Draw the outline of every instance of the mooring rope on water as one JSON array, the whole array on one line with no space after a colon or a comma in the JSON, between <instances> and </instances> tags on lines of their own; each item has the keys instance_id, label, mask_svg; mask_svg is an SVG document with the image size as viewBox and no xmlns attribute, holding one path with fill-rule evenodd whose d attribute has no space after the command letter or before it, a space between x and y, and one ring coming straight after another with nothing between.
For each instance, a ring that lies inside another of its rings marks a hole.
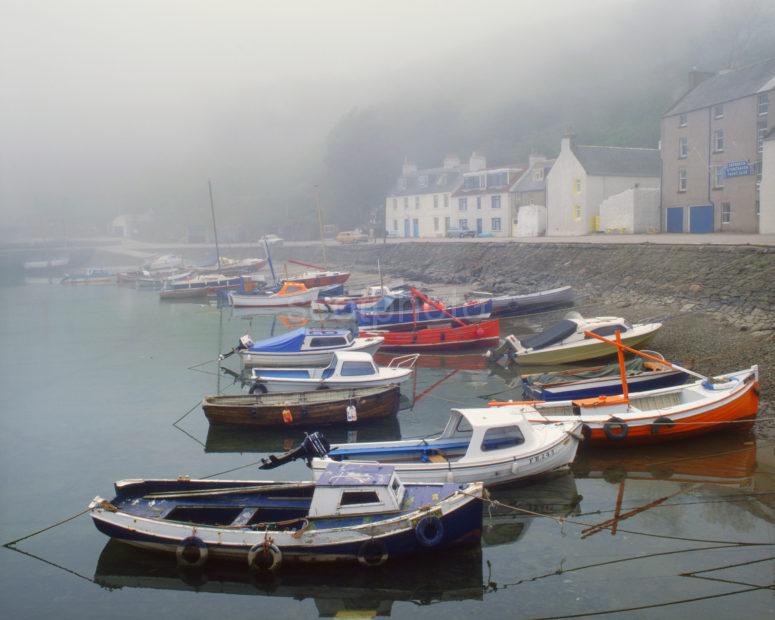
<instances>
[{"instance_id":1,"label":"mooring rope on water","mask_svg":"<svg viewBox=\"0 0 775 620\"><path fill-rule=\"evenodd\" d=\"M73 520L82 515L90 511L90 507L85 509L76 514L29 534L4 544L3 547L10 548L14 547L19 542L33 537Z\"/></svg>"}]
</instances>

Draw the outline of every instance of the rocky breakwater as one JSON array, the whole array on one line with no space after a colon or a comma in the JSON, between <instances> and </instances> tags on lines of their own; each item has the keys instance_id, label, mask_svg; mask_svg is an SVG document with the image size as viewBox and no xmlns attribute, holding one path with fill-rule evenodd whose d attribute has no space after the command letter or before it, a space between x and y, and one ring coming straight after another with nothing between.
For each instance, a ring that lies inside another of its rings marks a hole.
<instances>
[{"instance_id":1,"label":"rocky breakwater","mask_svg":"<svg viewBox=\"0 0 775 620\"><path fill-rule=\"evenodd\" d=\"M775 339L775 248L751 246L696 246L633 244L483 243L418 242L328 247L327 254L329 264L366 271L375 271L378 258L384 272L393 276L426 283L458 284L498 292L527 292L570 284L575 288L582 303L594 301L624 306L645 304L667 306L680 312L702 312L760 338ZM320 247L283 248L290 256L315 262L322 260Z\"/></svg>"}]
</instances>

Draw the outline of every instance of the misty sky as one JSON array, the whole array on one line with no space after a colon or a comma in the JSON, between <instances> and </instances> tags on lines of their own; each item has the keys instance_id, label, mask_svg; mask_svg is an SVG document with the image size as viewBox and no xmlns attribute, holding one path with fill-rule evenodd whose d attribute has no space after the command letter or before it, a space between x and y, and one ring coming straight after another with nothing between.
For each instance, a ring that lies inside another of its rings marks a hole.
<instances>
[{"instance_id":1,"label":"misty sky","mask_svg":"<svg viewBox=\"0 0 775 620\"><path fill-rule=\"evenodd\" d=\"M662 0L559 0L551 2L496 0L473 3L468 0L331 0L325 1L197 0L0 0L0 207L3 225L61 216L119 212L190 204L193 210L207 204L206 179L213 178L219 205L254 205L282 199L276 185L294 184L318 167L327 134L347 111L391 99L436 102L439 96L472 100L479 116L524 90L523 97L540 90L543 66L551 56L556 64L570 65L602 41L593 62L603 70L615 47L626 41L638 55L654 52L655 30L669 40L703 15ZM631 6L647 11L658 5L679 19L651 15L651 30L626 17Z\"/></svg>"}]
</instances>

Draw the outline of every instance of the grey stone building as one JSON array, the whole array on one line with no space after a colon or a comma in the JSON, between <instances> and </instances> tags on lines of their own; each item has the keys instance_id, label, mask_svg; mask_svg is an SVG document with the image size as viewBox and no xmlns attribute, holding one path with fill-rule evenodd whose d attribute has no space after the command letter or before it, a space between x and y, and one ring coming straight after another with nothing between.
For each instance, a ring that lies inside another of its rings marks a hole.
<instances>
[{"instance_id":1,"label":"grey stone building","mask_svg":"<svg viewBox=\"0 0 775 620\"><path fill-rule=\"evenodd\" d=\"M774 123L770 105L775 104L775 58L745 67L712 74L694 71L690 75L690 89L664 115L661 122L662 190L661 198L663 231L672 232L709 232L720 231L746 233L757 232L759 228L759 183L761 179L761 158L764 136Z\"/></svg>"}]
</instances>

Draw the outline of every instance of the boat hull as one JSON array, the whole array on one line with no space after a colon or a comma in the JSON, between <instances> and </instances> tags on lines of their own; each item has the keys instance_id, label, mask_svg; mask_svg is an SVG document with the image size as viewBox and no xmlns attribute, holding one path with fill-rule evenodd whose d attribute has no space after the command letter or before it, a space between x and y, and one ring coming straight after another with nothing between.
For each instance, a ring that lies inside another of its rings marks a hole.
<instances>
[{"instance_id":1,"label":"boat hull","mask_svg":"<svg viewBox=\"0 0 775 620\"><path fill-rule=\"evenodd\" d=\"M303 367L326 366L331 362L334 351L354 351L375 354L381 347L381 338L368 338L366 342L353 341L354 346L320 351L304 351L289 353L274 353L252 352L248 349L239 352L240 358L245 366L278 367L287 367L296 366Z\"/></svg>"},{"instance_id":2,"label":"boat hull","mask_svg":"<svg viewBox=\"0 0 775 620\"><path fill-rule=\"evenodd\" d=\"M353 525L270 530L231 526L222 527L139 516L122 510L108 507L97 497L90 506L90 514L97 529L111 538L144 549L180 554L182 543L194 536L207 551L204 561L217 559L247 562L251 548L259 549L269 541L281 552L281 566L326 562L342 562L378 565L390 560L433 553L443 549L478 543L481 539L482 521L482 485L472 484L426 507L381 520L358 522ZM228 481L184 481L137 481L153 489L153 484L166 483L163 489L174 491L193 487L204 488L204 483L210 482L213 487L272 484ZM428 514L437 517L441 523L439 539L431 546L421 544L415 529L418 522ZM376 544L378 551L374 562L370 562L363 546Z\"/></svg>"},{"instance_id":3,"label":"boat hull","mask_svg":"<svg viewBox=\"0 0 775 620\"><path fill-rule=\"evenodd\" d=\"M578 447L581 428L580 422L573 429L563 433L554 441L547 443L521 455L508 455L484 462L470 461L454 461L418 463L389 462L403 480L414 482L450 482L461 483L481 481L488 487L533 479L570 465L574 460ZM312 460L312 473L316 480L321 476L331 459L327 458L316 458ZM361 464L375 461L347 460L348 463Z\"/></svg>"},{"instance_id":4,"label":"boat hull","mask_svg":"<svg viewBox=\"0 0 775 620\"><path fill-rule=\"evenodd\" d=\"M231 294L229 297L232 307L273 308L299 306L308 306L313 300L317 298L318 293L318 289L311 289L297 294L281 295L247 295Z\"/></svg>"},{"instance_id":5,"label":"boat hull","mask_svg":"<svg viewBox=\"0 0 775 620\"><path fill-rule=\"evenodd\" d=\"M517 354L515 360L519 366L537 366L563 364L616 356L616 349L609 344L604 342L589 340L585 340L570 346L544 349ZM621 341L626 346L635 347L647 344L653 337L657 330L645 333L628 336L622 336Z\"/></svg>"},{"instance_id":6,"label":"boat hull","mask_svg":"<svg viewBox=\"0 0 775 620\"><path fill-rule=\"evenodd\" d=\"M401 384L411 376L411 370L402 375L391 375L391 377L371 379L364 381L347 380L340 378L327 380L313 379L290 379L282 380L271 378L257 380L269 393L284 392L306 392L323 389L350 389L386 386L392 384Z\"/></svg>"},{"instance_id":7,"label":"boat hull","mask_svg":"<svg viewBox=\"0 0 775 620\"><path fill-rule=\"evenodd\" d=\"M316 288L346 283L350 276L350 272L338 273L325 275L306 277L294 278L292 277L286 278L286 281L303 283L308 288Z\"/></svg>"},{"instance_id":8,"label":"boat hull","mask_svg":"<svg viewBox=\"0 0 775 620\"><path fill-rule=\"evenodd\" d=\"M359 327L367 329L411 329L417 325L430 325L442 323L448 323L453 320L452 317L465 321L473 322L488 319L492 311L492 300L487 300L486 302L474 303L447 308L443 310L420 310L415 313L408 311L380 313L357 312L357 319Z\"/></svg>"},{"instance_id":9,"label":"boat hull","mask_svg":"<svg viewBox=\"0 0 775 620\"><path fill-rule=\"evenodd\" d=\"M453 351L488 347L499 340L499 321L493 320L476 324L457 327L430 328L411 332L395 331L397 332L376 333L362 332L363 335L374 336L380 335L385 339L381 347L382 350L395 351L421 352L428 351Z\"/></svg>"},{"instance_id":10,"label":"boat hull","mask_svg":"<svg viewBox=\"0 0 775 620\"><path fill-rule=\"evenodd\" d=\"M268 398L261 395L224 396L206 397L203 402L202 407L210 424L268 428L307 427L337 424L354 424L348 418L347 408L352 405L356 409L357 422L364 422L388 417L397 413L400 400L400 389L396 386L389 386L383 389L371 390L347 390L325 391L326 402L316 402L297 394L287 394L287 399L272 398L273 404L267 403Z\"/></svg>"},{"instance_id":11,"label":"boat hull","mask_svg":"<svg viewBox=\"0 0 775 620\"><path fill-rule=\"evenodd\" d=\"M565 384L546 385L542 387L534 387L526 383L524 389L524 393L527 400L559 401L597 397L601 395L614 396L622 393L621 379L617 375L594 379L569 382ZM685 382L688 375L683 372L677 371L649 372L627 377L628 388L631 393L676 386Z\"/></svg>"},{"instance_id":12,"label":"boat hull","mask_svg":"<svg viewBox=\"0 0 775 620\"><path fill-rule=\"evenodd\" d=\"M493 316L510 316L542 311L562 306L573 305L575 296L572 287L568 286L526 295L493 296Z\"/></svg>"},{"instance_id":13,"label":"boat hull","mask_svg":"<svg viewBox=\"0 0 775 620\"><path fill-rule=\"evenodd\" d=\"M574 418L582 422L585 436L591 446L622 446L659 443L702 435L708 433L722 431L726 432L750 429L753 425L759 409L759 396L758 369L754 367L749 370L727 375L737 378L740 384L736 389L726 390L715 397L711 393L693 403L664 406L650 410L623 411L607 413L603 407L599 413L582 413ZM553 422L568 419L568 415L554 415L551 403L545 406L538 404L535 408L541 415L536 417L528 415L532 422ZM662 396L682 387L654 391L654 396ZM613 416L626 426L626 430L622 429L619 422L611 421ZM651 396L645 393L638 396Z\"/></svg>"}]
</instances>

